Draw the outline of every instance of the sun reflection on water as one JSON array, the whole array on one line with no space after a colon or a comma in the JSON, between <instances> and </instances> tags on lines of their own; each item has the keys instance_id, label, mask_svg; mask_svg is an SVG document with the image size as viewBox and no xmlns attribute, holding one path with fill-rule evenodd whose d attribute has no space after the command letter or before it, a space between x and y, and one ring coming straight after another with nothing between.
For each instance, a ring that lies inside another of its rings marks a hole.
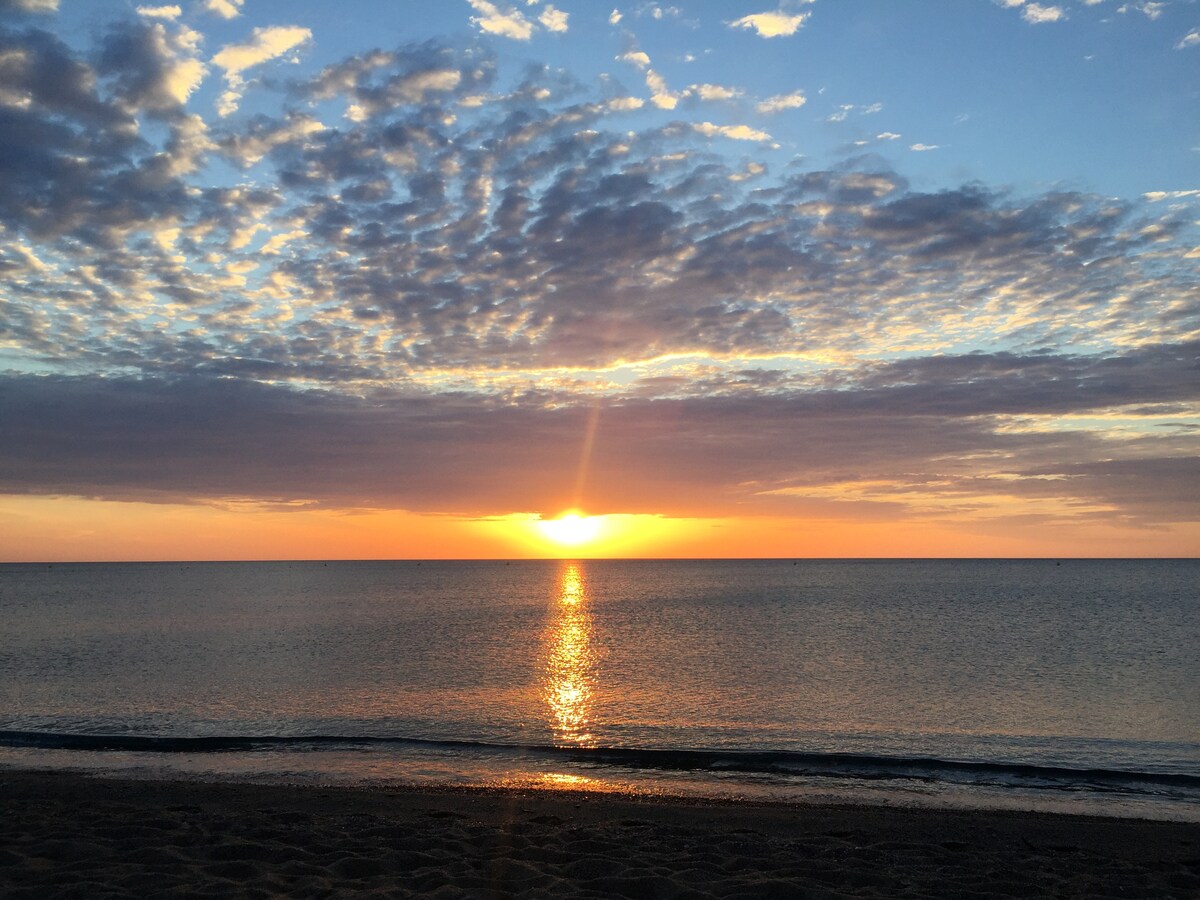
<instances>
[{"instance_id":1,"label":"sun reflection on water","mask_svg":"<svg viewBox=\"0 0 1200 900\"><path fill-rule=\"evenodd\" d=\"M578 563L572 562L564 566L560 580L554 618L547 632L545 661L543 669L542 693L551 715L551 725L558 743L579 746L592 746L596 742L590 731L590 719L596 672L596 654L592 644L592 620L587 608L587 592L582 570Z\"/></svg>"}]
</instances>

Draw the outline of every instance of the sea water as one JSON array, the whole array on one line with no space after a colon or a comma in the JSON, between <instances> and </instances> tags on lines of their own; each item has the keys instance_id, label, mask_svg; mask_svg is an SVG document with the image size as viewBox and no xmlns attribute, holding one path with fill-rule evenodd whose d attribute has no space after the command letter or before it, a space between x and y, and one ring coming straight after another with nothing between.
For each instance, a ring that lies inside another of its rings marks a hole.
<instances>
[{"instance_id":1,"label":"sea water","mask_svg":"<svg viewBox=\"0 0 1200 900\"><path fill-rule=\"evenodd\" d=\"M0 765L96 769L137 774L341 782L564 787L751 798L1013 806L1200 820L1200 563L1191 560L859 561L588 561L168 563L0 565Z\"/></svg>"}]
</instances>

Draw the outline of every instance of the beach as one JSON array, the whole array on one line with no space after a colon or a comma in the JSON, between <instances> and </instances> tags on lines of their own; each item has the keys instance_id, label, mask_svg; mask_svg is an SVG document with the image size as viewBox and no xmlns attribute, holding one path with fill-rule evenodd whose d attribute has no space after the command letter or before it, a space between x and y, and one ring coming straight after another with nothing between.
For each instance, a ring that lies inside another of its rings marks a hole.
<instances>
[{"instance_id":1,"label":"beach","mask_svg":"<svg viewBox=\"0 0 1200 900\"><path fill-rule=\"evenodd\" d=\"M1200 825L1031 813L857 806L759 805L564 791L355 788L221 782L135 780L9 769L0 773L0 896L13 897L199 896L564 897L696 898L715 897L1115 897L1192 898L1200 896Z\"/></svg>"}]
</instances>

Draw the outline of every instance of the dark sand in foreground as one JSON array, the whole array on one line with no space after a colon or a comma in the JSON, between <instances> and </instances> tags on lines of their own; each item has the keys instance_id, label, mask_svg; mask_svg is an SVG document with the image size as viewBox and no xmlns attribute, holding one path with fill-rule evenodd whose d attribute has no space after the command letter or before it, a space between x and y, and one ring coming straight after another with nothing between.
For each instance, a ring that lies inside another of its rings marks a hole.
<instances>
[{"instance_id":1,"label":"dark sand in foreground","mask_svg":"<svg viewBox=\"0 0 1200 900\"><path fill-rule=\"evenodd\" d=\"M1010 813L857 807L723 805L551 792L376 790L88 778L67 774L0 771L0 895L6 897L221 896L542 897L700 898L705 897L1200 897L1200 825Z\"/></svg>"}]
</instances>

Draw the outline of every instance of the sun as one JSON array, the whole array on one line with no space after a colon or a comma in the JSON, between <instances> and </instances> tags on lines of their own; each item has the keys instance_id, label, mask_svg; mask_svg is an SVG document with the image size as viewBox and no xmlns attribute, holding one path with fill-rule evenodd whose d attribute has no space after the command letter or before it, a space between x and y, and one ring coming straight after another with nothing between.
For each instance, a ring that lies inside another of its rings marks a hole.
<instances>
[{"instance_id":1,"label":"sun","mask_svg":"<svg viewBox=\"0 0 1200 900\"><path fill-rule=\"evenodd\" d=\"M565 513L555 519L538 521L537 527L544 536L555 543L568 546L578 546L594 540L599 536L601 529L601 517L593 517L585 516L575 511Z\"/></svg>"},{"instance_id":2,"label":"sun","mask_svg":"<svg viewBox=\"0 0 1200 900\"><path fill-rule=\"evenodd\" d=\"M636 558L659 555L702 539L709 540L714 526L710 519L674 518L652 513L607 513L600 515L589 515L578 507L573 507L550 519L536 512L513 513L472 522L472 526L500 546L500 541L523 558Z\"/></svg>"}]
</instances>

